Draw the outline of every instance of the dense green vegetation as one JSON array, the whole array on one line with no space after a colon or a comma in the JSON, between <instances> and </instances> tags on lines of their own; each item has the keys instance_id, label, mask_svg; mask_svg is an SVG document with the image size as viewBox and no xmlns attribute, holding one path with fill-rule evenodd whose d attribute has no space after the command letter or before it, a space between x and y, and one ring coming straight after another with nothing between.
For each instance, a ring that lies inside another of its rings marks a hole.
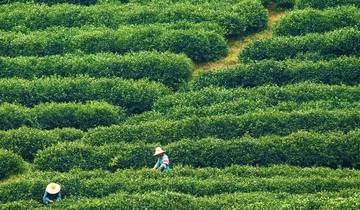
<instances>
[{"instance_id":1,"label":"dense green vegetation","mask_svg":"<svg viewBox=\"0 0 360 210\"><path fill-rule=\"evenodd\" d=\"M274 29L274 34L283 36L290 35L294 36L299 35L303 35L307 33L318 33L330 31L341 28L351 26L356 26L359 30L360 20L360 12L358 8L353 6L346 6L342 7L331 8L324 10L320 10L309 8L302 10L295 10L291 12L285 16L279 21Z\"/></svg>"},{"instance_id":2,"label":"dense green vegetation","mask_svg":"<svg viewBox=\"0 0 360 210\"><path fill-rule=\"evenodd\" d=\"M359 4L357 0L84 0L0 0L0 210L57 209L300 209L360 209L360 204L360 61ZM61 184L62 200L46 205L42 204L42 196L49 181ZM158 157L154 156L154 147L163 147L170 159L170 173L165 173L151 169Z\"/></svg>"},{"instance_id":3,"label":"dense green vegetation","mask_svg":"<svg viewBox=\"0 0 360 210\"><path fill-rule=\"evenodd\" d=\"M123 56L109 53L81 55L82 54L67 54L63 56L57 55L41 57L5 57L0 57L0 77L19 77L29 79L37 77L56 75L63 76L74 76L84 74L94 77L116 76L128 79L137 79L148 78L148 79L161 82L170 87L177 89L182 82L186 82L190 78L193 66L191 60L184 55L180 55L168 53L148 52L127 54Z\"/></svg>"},{"instance_id":4,"label":"dense green vegetation","mask_svg":"<svg viewBox=\"0 0 360 210\"><path fill-rule=\"evenodd\" d=\"M321 34L315 33L303 36L285 37L276 37L255 41L246 46L240 55L240 59L243 61L262 60L266 59L283 60L296 57L299 53L316 52L323 56L359 55L360 49L360 31L354 28L346 28Z\"/></svg>"}]
</instances>

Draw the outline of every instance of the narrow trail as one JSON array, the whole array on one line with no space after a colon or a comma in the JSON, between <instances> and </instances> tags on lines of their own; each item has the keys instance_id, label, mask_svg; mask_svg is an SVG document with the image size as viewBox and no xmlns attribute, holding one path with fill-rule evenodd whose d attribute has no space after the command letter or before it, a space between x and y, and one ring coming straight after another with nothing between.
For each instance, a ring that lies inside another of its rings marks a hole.
<instances>
[{"instance_id":1,"label":"narrow trail","mask_svg":"<svg viewBox=\"0 0 360 210\"><path fill-rule=\"evenodd\" d=\"M193 73L193 77L197 77L198 76L200 72L212 70L228 66L239 64L238 55L241 51L250 41L262 39L271 37L272 35L273 27L276 22L284 15L284 11L277 11L273 9L269 9L269 20L268 27L266 30L244 37L237 39L228 40L229 52L228 56L222 59L215 62L199 65L196 66L194 71Z\"/></svg>"}]
</instances>

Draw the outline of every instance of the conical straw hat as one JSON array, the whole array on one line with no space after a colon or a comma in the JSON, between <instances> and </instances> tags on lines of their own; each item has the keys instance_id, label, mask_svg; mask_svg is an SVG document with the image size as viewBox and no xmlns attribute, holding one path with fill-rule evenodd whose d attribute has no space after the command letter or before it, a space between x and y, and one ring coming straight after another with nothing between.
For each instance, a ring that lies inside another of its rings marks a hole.
<instances>
[{"instance_id":1,"label":"conical straw hat","mask_svg":"<svg viewBox=\"0 0 360 210\"><path fill-rule=\"evenodd\" d=\"M48 184L46 188L46 192L48 192L50 194L58 194L56 193L60 192L61 187L60 186L60 185L55 183L51 183L49 184Z\"/></svg>"},{"instance_id":2,"label":"conical straw hat","mask_svg":"<svg viewBox=\"0 0 360 210\"><path fill-rule=\"evenodd\" d=\"M155 156L166 152L160 147L156 147L154 155Z\"/></svg>"}]
</instances>

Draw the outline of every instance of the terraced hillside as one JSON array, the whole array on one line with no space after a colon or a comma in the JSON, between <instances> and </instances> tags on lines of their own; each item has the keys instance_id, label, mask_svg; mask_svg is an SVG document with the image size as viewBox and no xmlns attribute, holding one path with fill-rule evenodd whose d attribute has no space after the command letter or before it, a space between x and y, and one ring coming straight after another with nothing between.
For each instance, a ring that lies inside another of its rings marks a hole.
<instances>
[{"instance_id":1,"label":"terraced hillside","mask_svg":"<svg viewBox=\"0 0 360 210\"><path fill-rule=\"evenodd\" d=\"M94 0L2 0L0 4L0 209L219 209L360 209L360 10L358 0ZM157 159L152 155L156 146L163 147L170 158L171 172L164 173L151 169ZM46 205L41 202L44 191L49 182L60 183L63 200Z\"/></svg>"}]
</instances>

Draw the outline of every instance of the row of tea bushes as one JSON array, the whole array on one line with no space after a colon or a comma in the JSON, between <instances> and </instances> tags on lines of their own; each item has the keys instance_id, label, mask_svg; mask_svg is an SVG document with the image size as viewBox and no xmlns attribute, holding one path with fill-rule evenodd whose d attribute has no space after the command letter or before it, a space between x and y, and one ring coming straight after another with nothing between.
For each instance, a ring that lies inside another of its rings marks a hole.
<instances>
[{"instance_id":1,"label":"row of tea bushes","mask_svg":"<svg viewBox=\"0 0 360 210\"><path fill-rule=\"evenodd\" d=\"M185 164L195 167L216 167L221 168L229 166L233 164L248 165L259 165L286 164L305 167L315 166L323 166L335 168L339 167L358 168L360 167L359 163L360 157L357 151L359 147L360 130L355 130L345 134L340 132L319 133L302 131L286 136L279 136L271 135L258 138L248 137L244 137L237 139L228 140L211 138L207 138L198 140L194 139L187 139L174 142L165 146L164 147L171 158L171 165ZM68 171L75 168L80 168L84 170L91 170L99 168L109 170L128 168L151 167L155 162L152 152L157 144L146 144L142 143L126 144L122 143L105 145L100 147L96 146L92 146L79 142L81 143L64 143L48 147L38 153L34 161L37 168L41 170Z\"/></svg>"},{"instance_id":2,"label":"row of tea bushes","mask_svg":"<svg viewBox=\"0 0 360 210\"><path fill-rule=\"evenodd\" d=\"M8 202L20 200L30 200L28 199L40 200L44 190L48 182L53 181L61 184L63 196L67 199L84 197L95 198L100 198L119 191L123 191L131 193L145 193L149 191L167 191L180 192L195 195L215 195L221 193L246 192L284 192L296 194L313 193L325 191L334 192L355 188L359 185L358 174L354 171L350 172L346 177L330 176L323 177L316 175L288 177L286 174L287 170L283 171L285 175L269 177L248 176L242 177L225 173L221 175L203 177L198 175L190 176L184 176L180 174L172 174L179 170L183 171L182 167L177 167L169 174L162 174L148 169L134 170L123 170L113 173L98 170L96 171L86 171L74 170L68 173L42 172L37 172L21 177L16 181L8 182L0 185L0 200L3 202ZM317 169L306 168L299 170L300 174L304 171L312 171ZM206 174L214 170L212 168L204 169ZM188 169L187 172L192 173L197 173L195 169ZM264 169L267 170L267 167L259 167L260 170ZM258 170L257 167L250 167L254 170Z\"/></svg>"},{"instance_id":3,"label":"row of tea bushes","mask_svg":"<svg viewBox=\"0 0 360 210\"><path fill-rule=\"evenodd\" d=\"M18 174L25 170L25 165L23 159L19 156L11 152L6 150L0 149L0 180L8 177L12 175Z\"/></svg>"},{"instance_id":4,"label":"row of tea bushes","mask_svg":"<svg viewBox=\"0 0 360 210\"><path fill-rule=\"evenodd\" d=\"M276 37L260 40L253 41L245 47L239 56L239 60L246 62L257 60L271 59L278 60L283 60L296 57L298 53L314 52L318 52L322 55L333 55L337 56L346 55L360 55L360 31L354 28L344 28L334 31L320 34L314 33L303 36L285 37Z\"/></svg>"},{"instance_id":5,"label":"row of tea bushes","mask_svg":"<svg viewBox=\"0 0 360 210\"><path fill-rule=\"evenodd\" d=\"M325 9L323 8L334 7L344 5L353 5L359 7L360 7L360 2L357 0L296 0L296 8L302 8L311 7L319 9Z\"/></svg>"},{"instance_id":6,"label":"row of tea bushes","mask_svg":"<svg viewBox=\"0 0 360 210\"><path fill-rule=\"evenodd\" d=\"M182 82L186 82L190 77L193 68L193 64L190 59L183 55L174 54L166 52L162 53L153 51L154 52L143 52L127 54L123 56L109 53L91 54L75 54L57 55L41 57L25 57L21 56L17 57L0 57L0 77L16 77L29 79L37 77L56 75L67 77L74 76L82 74L94 77L99 77L114 76L129 79L139 79L146 78L160 82L172 88L177 89Z\"/></svg>"},{"instance_id":7,"label":"row of tea bushes","mask_svg":"<svg viewBox=\"0 0 360 210\"><path fill-rule=\"evenodd\" d=\"M59 4L63 3L74 4L89 5L94 4L98 2L98 0L1 0L0 3L1 4L9 4L19 2L30 2L43 3L52 5L55 4Z\"/></svg>"},{"instance_id":8,"label":"row of tea bushes","mask_svg":"<svg viewBox=\"0 0 360 210\"><path fill-rule=\"evenodd\" d=\"M275 105L284 101L293 101L297 103L302 103L310 101L326 100L327 101L340 101L355 102L360 101L360 88L357 86L333 85L311 83L305 82L307 83L300 83L283 86L270 85L260 86L253 88L241 88L227 89L223 88L209 87L199 90L185 92L181 92L165 96L158 99L155 104L153 110L163 113L167 113L173 107L191 107L196 108L209 106L215 104L241 100L248 101L259 101L259 103L263 102L270 105Z\"/></svg>"},{"instance_id":9,"label":"row of tea bushes","mask_svg":"<svg viewBox=\"0 0 360 210\"><path fill-rule=\"evenodd\" d=\"M115 4L102 4L86 7L67 4L63 4L50 6L42 4L12 4L0 6L0 29L5 30L10 30L18 28L28 28L32 30L38 29L42 29L53 26L78 27L87 24L99 26L105 26L117 29L120 25L135 24L166 23L171 23L179 21L202 22L213 22L219 24L225 31L227 35L242 35L262 30L266 27L268 18L267 12L260 2L251 0L246 0L233 4L230 3L226 4L220 2L209 4L191 4L187 3L163 4L164 3L146 5L132 4L123 5Z\"/></svg>"},{"instance_id":10,"label":"row of tea bushes","mask_svg":"<svg viewBox=\"0 0 360 210\"><path fill-rule=\"evenodd\" d=\"M79 198L67 199L63 202L59 202L47 207L34 200L19 201L1 204L0 209L8 209L25 210L34 208L49 209L70 209L79 210L98 209L105 208L110 210L127 209L155 209L159 208L164 209L212 209L216 210L227 209L275 209L279 208L284 209L288 208L295 209L313 209L314 207L322 209L356 209L360 208L359 202L360 198L360 193L356 190L342 190L339 192L321 192L313 194L300 194L282 193L279 197L279 193L261 192L226 193L210 196L199 197L175 192L160 192L130 193L118 192L103 198ZM176 199L175 203L172 199Z\"/></svg>"},{"instance_id":11,"label":"row of tea bushes","mask_svg":"<svg viewBox=\"0 0 360 210\"><path fill-rule=\"evenodd\" d=\"M345 27L351 26L359 28L360 26L360 12L359 8L352 6L344 6L323 10L319 10L310 8L302 10L295 10L287 14L275 25L274 32L275 35L285 36L290 35L292 36L303 35L307 33L318 33L330 31Z\"/></svg>"},{"instance_id":12,"label":"row of tea bushes","mask_svg":"<svg viewBox=\"0 0 360 210\"><path fill-rule=\"evenodd\" d=\"M160 97L171 93L171 91L162 84L160 83L144 80L127 80L119 78L93 78L85 76L79 76L77 77L68 77L64 78L60 77L47 77L30 80L20 79L18 78L0 79L0 102L17 103L27 106L33 106L40 103L51 102L85 102L91 100L103 100L126 108L129 113L137 113L149 110L156 99Z\"/></svg>"},{"instance_id":13,"label":"row of tea bushes","mask_svg":"<svg viewBox=\"0 0 360 210\"><path fill-rule=\"evenodd\" d=\"M36 128L47 129L70 127L86 130L87 129L99 126L107 126L120 123L126 119L126 111L121 107L112 105L106 102L91 101L84 104L74 103L50 103L38 104L32 108L28 108L21 105L5 103L0 105L0 129L3 130L18 128L22 126L27 126Z\"/></svg>"},{"instance_id":14,"label":"row of tea bushes","mask_svg":"<svg viewBox=\"0 0 360 210\"><path fill-rule=\"evenodd\" d=\"M164 146L167 153L171 158L171 165L187 164L196 167L214 167L223 168L234 164L247 165L259 165L286 164L305 167L315 166L323 166L335 168L339 167L360 168L360 158L358 152L360 134L359 130L354 130L347 133L336 132L322 133L300 131L287 136L277 136L273 135L255 138L249 136L236 139L228 140L208 138L198 140L192 139L181 140ZM103 169L110 170L128 168L151 167L155 164L155 160L152 155L154 147L158 144L146 144L142 143L126 144L109 144L99 147L86 144L79 142L74 143L64 143L48 147L38 153L34 161L37 168L41 170L51 170L63 172L76 168L80 168L84 170Z\"/></svg>"},{"instance_id":15,"label":"row of tea bushes","mask_svg":"<svg viewBox=\"0 0 360 210\"><path fill-rule=\"evenodd\" d=\"M9 130L5 131L0 131L0 148L2 148L13 152L19 155L24 159L28 161L32 161L38 151L46 148L54 144L61 142L70 141L75 141L83 138L84 132L80 130L72 128L65 128L61 129L45 130L33 128L22 127L18 129Z\"/></svg>"},{"instance_id":16,"label":"row of tea bushes","mask_svg":"<svg viewBox=\"0 0 360 210\"><path fill-rule=\"evenodd\" d=\"M203 117L219 115L240 115L248 113L262 110L267 111L273 110L287 112L297 111L304 110L333 110L337 109L356 110L360 109L360 102L332 101L325 101L321 100L317 101L312 101L301 103L297 103L292 101L286 102L281 102L275 105L268 104L264 101L259 101L247 100L239 99L241 100L228 102L214 104L210 106L202 107L198 108L190 107L174 107L169 109L167 113L151 112L147 112L127 119L126 123L131 124L136 124L157 119L171 119L176 120L183 119L189 117Z\"/></svg>"},{"instance_id":17,"label":"row of tea bushes","mask_svg":"<svg viewBox=\"0 0 360 210\"><path fill-rule=\"evenodd\" d=\"M176 141L183 138L187 138L198 139L210 136L228 139L242 136L247 134L256 137L270 134L285 135L300 130L310 130L320 132L324 132L334 130L348 131L359 127L360 117L358 110L340 110L331 111L319 110L314 110L287 112L274 111L272 110L248 113L240 116L230 115L220 115L208 117L191 117L176 121L170 120L158 120L150 121L135 125L115 125L108 127L100 127L89 130L84 137L85 141L93 145L101 145L110 143L144 141L147 142L156 142L164 144Z\"/></svg>"},{"instance_id":18,"label":"row of tea bushes","mask_svg":"<svg viewBox=\"0 0 360 210\"><path fill-rule=\"evenodd\" d=\"M199 89L210 86L215 86L229 88L240 87L252 87L267 84L272 84L283 85L291 83L297 83L307 81L329 84L337 84L356 85L360 83L360 59L357 57L341 57L336 59L327 61L308 61L290 60L282 61L266 60L247 64L243 64L214 71L210 71L200 74L199 78L192 83L192 87L195 89Z\"/></svg>"},{"instance_id":19,"label":"row of tea bushes","mask_svg":"<svg viewBox=\"0 0 360 210\"><path fill-rule=\"evenodd\" d=\"M175 53L184 53L196 62L205 62L219 59L228 53L228 49L225 41L223 37L215 32L188 30L170 30L161 27L141 26L127 26L115 30L103 27L84 26L80 28L68 28L58 27L45 30L22 33L23 32L0 32L0 55L5 56L18 56L22 55L27 56L35 55L40 56L79 52L89 53L110 52L114 52L122 54L133 52L152 50L163 51L169 51Z\"/></svg>"}]
</instances>

